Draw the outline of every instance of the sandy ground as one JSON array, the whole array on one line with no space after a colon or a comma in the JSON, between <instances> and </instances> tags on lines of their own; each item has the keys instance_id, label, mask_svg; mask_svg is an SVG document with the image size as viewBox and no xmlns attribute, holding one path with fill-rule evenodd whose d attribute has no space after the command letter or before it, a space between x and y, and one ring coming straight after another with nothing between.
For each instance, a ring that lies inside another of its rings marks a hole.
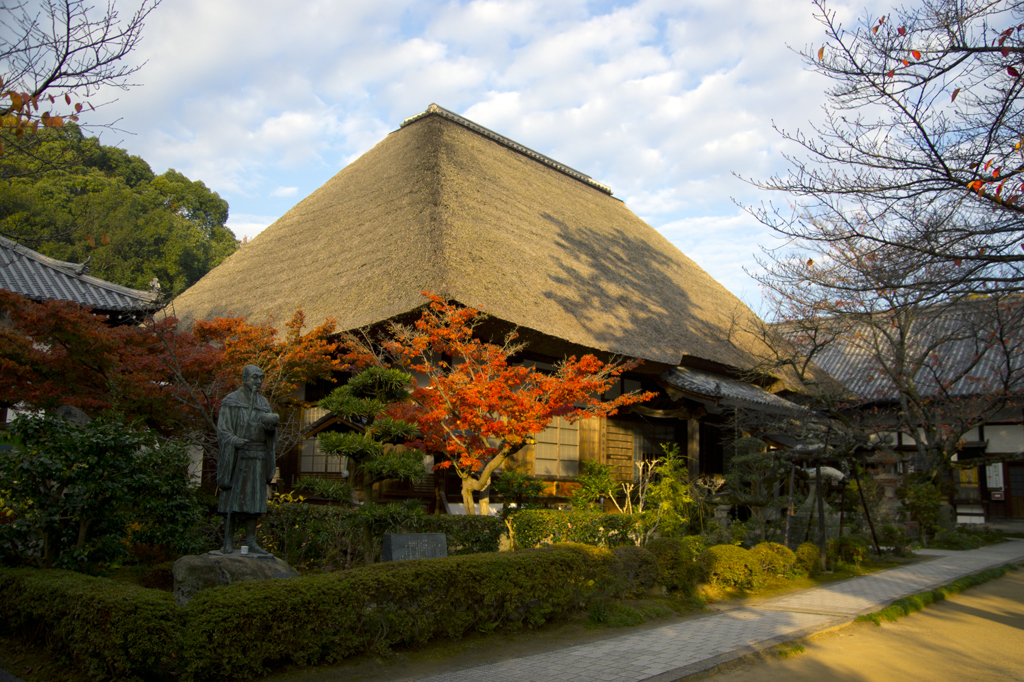
<instances>
[{"instance_id":1,"label":"sandy ground","mask_svg":"<svg viewBox=\"0 0 1024 682\"><path fill-rule=\"evenodd\" d=\"M892 623L884 622L880 627L870 623L860 623L804 641L805 652L782 659L773 649L730 665L728 669L706 678L715 682L762 682L768 680L784 680L788 682L911 682L922 679L931 682L1024 681L1024 569L979 586Z\"/></svg>"}]
</instances>

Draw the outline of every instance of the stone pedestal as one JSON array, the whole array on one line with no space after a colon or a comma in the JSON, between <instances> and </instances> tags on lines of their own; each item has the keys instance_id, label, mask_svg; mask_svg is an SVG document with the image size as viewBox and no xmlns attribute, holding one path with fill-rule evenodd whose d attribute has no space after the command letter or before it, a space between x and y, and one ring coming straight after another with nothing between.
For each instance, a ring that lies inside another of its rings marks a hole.
<instances>
[{"instance_id":1,"label":"stone pedestal","mask_svg":"<svg viewBox=\"0 0 1024 682\"><path fill-rule=\"evenodd\" d=\"M217 551L202 555L192 555L181 557L173 565L174 593L177 604L183 607L199 590L246 581L298 577L297 572L285 562L272 555L243 555L237 551L227 554Z\"/></svg>"}]
</instances>

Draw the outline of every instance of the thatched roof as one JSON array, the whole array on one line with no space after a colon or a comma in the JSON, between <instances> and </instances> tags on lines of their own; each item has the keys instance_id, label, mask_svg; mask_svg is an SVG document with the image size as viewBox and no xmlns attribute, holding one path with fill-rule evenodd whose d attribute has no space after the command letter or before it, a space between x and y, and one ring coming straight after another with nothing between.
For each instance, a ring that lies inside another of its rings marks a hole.
<instances>
[{"instance_id":1,"label":"thatched roof","mask_svg":"<svg viewBox=\"0 0 1024 682\"><path fill-rule=\"evenodd\" d=\"M404 314L424 305L423 290L443 295L469 306L480 306L493 317L588 349L601 350L663 363L751 368L761 348L753 335L743 332L757 323L751 311L671 243L609 194L610 190L577 172L433 105L341 171L174 301L174 311L184 321L233 314L260 321L270 314L282 322L300 307L311 323L334 317L342 329L358 328Z\"/></svg>"}]
</instances>

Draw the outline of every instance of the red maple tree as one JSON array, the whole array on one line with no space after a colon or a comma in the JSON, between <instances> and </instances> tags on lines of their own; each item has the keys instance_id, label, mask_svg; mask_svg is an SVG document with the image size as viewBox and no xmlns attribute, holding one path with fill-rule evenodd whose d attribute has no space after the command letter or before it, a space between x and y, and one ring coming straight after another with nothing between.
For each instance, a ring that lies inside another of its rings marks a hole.
<instances>
[{"instance_id":1,"label":"red maple tree","mask_svg":"<svg viewBox=\"0 0 1024 682\"><path fill-rule=\"evenodd\" d=\"M348 361L355 365L393 363L414 373L418 381L409 402L394 404L389 415L416 424L421 435L408 445L444 456L437 469L453 468L460 478L467 513L474 514L473 492L487 489L495 470L530 442L532 436L544 430L555 417L563 417L572 422L588 417L613 415L622 406L651 399L654 393L631 392L606 401L601 398L620 374L639 365L639 360L605 363L590 355L566 358L549 373L513 360L526 346L516 342L516 333L509 334L501 345L474 338L474 331L486 317L477 309L461 307L425 292L430 302L415 326L391 325L390 339L382 344L383 354L374 354L369 343L352 335L347 335Z\"/></svg>"},{"instance_id":2,"label":"red maple tree","mask_svg":"<svg viewBox=\"0 0 1024 682\"><path fill-rule=\"evenodd\" d=\"M50 409L69 404L93 415L114 413L128 420L141 420L166 435L187 435L202 440L208 450L215 445L216 420L222 398L239 387L242 368L247 364L257 364L265 373L264 393L274 407L286 408L298 406L297 389L301 382L317 380L342 366L336 354L334 321L329 320L303 335L304 313L297 311L287 325L282 339L270 321L252 325L243 318L223 318L196 322L191 330L181 329L176 317L150 318L140 325L109 326L107 318L69 301L32 302L16 293L0 290L0 315L9 322L0 326L0 408L21 405L35 409ZM290 447L295 438L280 439L282 449ZM288 433L289 419L281 429Z\"/></svg>"}]
</instances>

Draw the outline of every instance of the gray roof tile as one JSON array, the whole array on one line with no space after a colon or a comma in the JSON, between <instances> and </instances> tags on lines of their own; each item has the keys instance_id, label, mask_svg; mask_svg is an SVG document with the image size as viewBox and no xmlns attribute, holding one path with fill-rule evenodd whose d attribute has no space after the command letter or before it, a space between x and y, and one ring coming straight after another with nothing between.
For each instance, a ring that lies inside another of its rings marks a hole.
<instances>
[{"instance_id":1,"label":"gray roof tile","mask_svg":"<svg viewBox=\"0 0 1024 682\"><path fill-rule=\"evenodd\" d=\"M160 309L157 293L132 289L111 283L87 274L87 266L57 260L43 255L0 236L0 288L15 292L34 300L66 300L90 307L99 312L126 312L148 309Z\"/></svg>"}]
</instances>

